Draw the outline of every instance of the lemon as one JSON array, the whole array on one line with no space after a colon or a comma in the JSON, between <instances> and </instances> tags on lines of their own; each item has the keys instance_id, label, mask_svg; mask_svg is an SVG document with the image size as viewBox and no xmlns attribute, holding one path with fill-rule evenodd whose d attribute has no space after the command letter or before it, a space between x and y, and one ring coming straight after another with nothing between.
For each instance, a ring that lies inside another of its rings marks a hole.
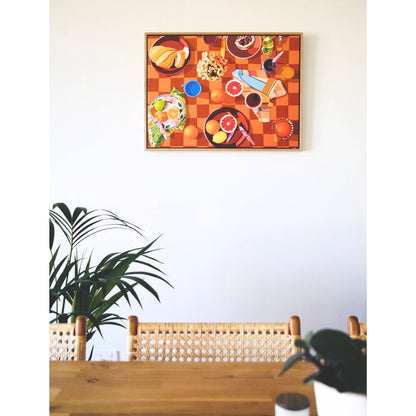
<instances>
[{"instance_id":1,"label":"lemon","mask_svg":"<svg viewBox=\"0 0 416 416\"><path fill-rule=\"evenodd\" d=\"M213 142L218 144L222 143L226 140L227 136L227 134L223 131L219 131L213 135Z\"/></svg>"},{"instance_id":2,"label":"lemon","mask_svg":"<svg viewBox=\"0 0 416 416\"><path fill-rule=\"evenodd\" d=\"M166 104L166 101L162 100L158 100L154 103L154 107L157 111L161 111L165 108Z\"/></svg>"}]
</instances>

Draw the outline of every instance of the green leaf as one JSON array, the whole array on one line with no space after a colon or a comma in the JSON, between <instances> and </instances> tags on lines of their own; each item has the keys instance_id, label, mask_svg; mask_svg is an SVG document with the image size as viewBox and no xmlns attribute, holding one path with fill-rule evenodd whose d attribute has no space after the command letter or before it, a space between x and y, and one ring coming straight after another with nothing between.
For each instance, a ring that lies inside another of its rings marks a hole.
<instances>
[{"instance_id":1,"label":"green leaf","mask_svg":"<svg viewBox=\"0 0 416 416\"><path fill-rule=\"evenodd\" d=\"M53 246L54 240L55 231L53 222L49 218L49 247L51 251Z\"/></svg>"},{"instance_id":2,"label":"green leaf","mask_svg":"<svg viewBox=\"0 0 416 416\"><path fill-rule=\"evenodd\" d=\"M334 370L334 367L325 367L319 369L319 374L315 378L316 381L319 381L328 386L332 387L336 389L340 392L344 392L347 391L345 386L339 378Z\"/></svg>"},{"instance_id":3,"label":"green leaf","mask_svg":"<svg viewBox=\"0 0 416 416\"><path fill-rule=\"evenodd\" d=\"M73 213L73 223L75 224L79 216L80 216L83 212L85 216L87 213L87 209L82 207L76 207Z\"/></svg>"},{"instance_id":4,"label":"green leaf","mask_svg":"<svg viewBox=\"0 0 416 416\"><path fill-rule=\"evenodd\" d=\"M135 260L134 263L138 264L143 265L152 269L160 273L165 275L165 273L157 267L148 262L141 261L139 260Z\"/></svg>"},{"instance_id":5,"label":"green leaf","mask_svg":"<svg viewBox=\"0 0 416 416\"><path fill-rule=\"evenodd\" d=\"M92 251L87 255L79 256L77 246L93 235L109 230L118 229L137 233L146 240L141 229L132 223L124 220L109 210L96 210L90 211L82 207L76 207L72 213L65 203L56 203L49 212L50 224L50 247L60 232L69 243L69 251L61 256L63 249L59 247L54 252L51 247L50 272L50 311L54 316L52 320L67 319L69 315L74 322L76 315L85 315L87 319L87 340L91 339L97 331L102 337L101 325L113 325L122 326L119 322L125 319L109 311L118 306L118 301L124 298L130 306L133 299L142 307L138 293L142 290L148 291L160 302L159 295L148 279L158 279L173 287L164 277L165 273L156 265L163 264L152 255L158 250L154 246L158 238L140 247L122 252L113 252L103 257L97 266L93 266Z\"/></svg>"},{"instance_id":6,"label":"green leaf","mask_svg":"<svg viewBox=\"0 0 416 416\"><path fill-rule=\"evenodd\" d=\"M295 346L299 348L301 348L307 350L309 349L309 345L308 344L305 340L301 339L296 339L295 342Z\"/></svg>"},{"instance_id":7,"label":"green leaf","mask_svg":"<svg viewBox=\"0 0 416 416\"><path fill-rule=\"evenodd\" d=\"M296 353L288 358L285 362L283 367L279 375L279 376L281 375L294 365L294 364L302 359L303 354L301 353Z\"/></svg>"},{"instance_id":8,"label":"green leaf","mask_svg":"<svg viewBox=\"0 0 416 416\"><path fill-rule=\"evenodd\" d=\"M69 275L71 271L74 267L77 261L75 261L68 263L67 258L63 258L59 264L56 267L50 274L50 286L51 290L55 290L56 291L62 287L65 281L69 281ZM62 265L65 264L65 267L61 270Z\"/></svg>"},{"instance_id":9,"label":"green leaf","mask_svg":"<svg viewBox=\"0 0 416 416\"><path fill-rule=\"evenodd\" d=\"M136 225L119 217L119 216L108 210L101 210L104 212L111 218L121 223L127 228L131 229L131 230L136 232L140 235L143 236L142 231L142 229Z\"/></svg>"},{"instance_id":10,"label":"green leaf","mask_svg":"<svg viewBox=\"0 0 416 416\"><path fill-rule=\"evenodd\" d=\"M88 359L88 361L91 361L93 356L94 346L92 346Z\"/></svg>"},{"instance_id":11,"label":"green leaf","mask_svg":"<svg viewBox=\"0 0 416 416\"><path fill-rule=\"evenodd\" d=\"M59 208L65 217L68 222L68 223L72 224L73 222L71 213L69 209L66 204L62 203L57 203L53 204L53 209L58 208Z\"/></svg>"},{"instance_id":12,"label":"green leaf","mask_svg":"<svg viewBox=\"0 0 416 416\"><path fill-rule=\"evenodd\" d=\"M325 360L334 364L346 362L353 359L361 356L361 352L353 341L346 333L335 330L325 329L317 332L312 336L310 343L311 347Z\"/></svg>"},{"instance_id":13,"label":"green leaf","mask_svg":"<svg viewBox=\"0 0 416 416\"><path fill-rule=\"evenodd\" d=\"M125 273L126 276L135 275L143 275L155 278L159 280L161 280L168 285L173 288L173 287L167 280L162 277L150 272L140 271L134 271L136 272L131 272Z\"/></svg>"},{"instance_id":14,"label":"green leaf","mask_svg":"<svg viewBox=\"0 0 416 416\"><path fill-rule=\"evenodd\" d=\"M367 357L363 356L355 360L350 361L342 365L337 368L337 376L342 383L345 387L345 391L357 393L366 394L367 374L367 363L366 358Z\"/></svg>"},{"instance_id":15,"label":"green leaf","mask_svg":"<svg viewBox=\"0 0 416 416\"><path fill-rule=\"evenodd\" d=\"M305 378L303 381L304 384L307 384L315 380L319 377L320 373L320 370L316 371L318 372L313 373Z\"/></svg>"},{"instance_id":16,"label":"green leaf","mask_svg":"<svg viewBox=\"0 0 416 416\"><path fill-rule=\"evenodd\" d=\"M142 279L138 278L134 278L133 280L146 289L160 302L160 300L157 292L153 288L152 286Z\"/></svg>"},{"instance_id":17,"label":"green leaf","mask_svg":"<svg viewBox=\"0 0 416 416\"><path fill-rule=\"evenodd\" d=\"M364 340L358 339L352 339L352 342L355 347L359 350L361 351L366 348L367 344L368 343Z\"/></svg>"},{"instance_id":18,"label":"green leaf","mask_svg":"<svg viewBox=\"0 0 416 416\"><path fill-rule=\"evenodd\" d=\"M78 224L78 226L73 228L73 232L74 238L73 236L74 245L78 245L82 241L87 238L99 232L104 231L101 223L100 227L95 225L100 224L100 220L93 221L96 217L93 218L89 218L88 221L83 222L85 223Z\"/></svg>"},{"instance_id":19,"label":"green leaf","mask_svg":"<svg viewBox=\"0 0 416 416\"><path fill-rule=\"evenodd\" d=\"M63 217L51 210L49 212L49 217L52 222L57 225L69 243L70 243L71 239L71 227L64 217Z\"/></svg>"},{"instance_id":20,"label":"green leaf","mask_svg":"<svg viewBox=\"0 0 416 416\"><path fill-rule=\"evenodd\" d=\"M310 345L310 343L313 336L313 331L310 331L305 335L304 340L308 345L309 347Z\"/></svg>"}]
</instances>

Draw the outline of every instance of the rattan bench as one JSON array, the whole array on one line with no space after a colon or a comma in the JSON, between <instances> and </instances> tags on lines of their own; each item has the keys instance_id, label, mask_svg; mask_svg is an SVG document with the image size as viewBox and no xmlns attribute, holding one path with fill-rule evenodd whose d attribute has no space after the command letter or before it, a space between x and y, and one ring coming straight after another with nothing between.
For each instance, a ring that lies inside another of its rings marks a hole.
<instances>
[{"instance_id":1,"label":"rattan bench","mask_svg":"<svg viewBox=\"0 0 416 416\"><path fill-rule=\"evenodd\" d=\"M49 324L49 360L72 360L81 361L85 360L86 354L86 331L87 325L85 316L78 316L75 323L57 323Z\"/></svg>"},{"instance_id":2,"label":"rattan bench","mask_svg":"<svg viewBox=\"0 0 416 416\"><path fill-rule=\"evenodd\" d=\"M356 339L367 340L367 324L365 323L359 322L358 318L355 316L350 316L347 321L348 325L348 333L350 337Z\"/></svg>"},{"instance_id":3,"label":"rattan bench","mask_svg":"<svg viewBox=\"0 0 416 416\"><path fill-rule=\"evenodd\" d=\"M249 361L284 361L297 351L295 340L300 337L300 318L293 315L287 323L139 323L137 316L130 316L128 320L127 337L127 361Z\"/></svg>"}]
</instances>

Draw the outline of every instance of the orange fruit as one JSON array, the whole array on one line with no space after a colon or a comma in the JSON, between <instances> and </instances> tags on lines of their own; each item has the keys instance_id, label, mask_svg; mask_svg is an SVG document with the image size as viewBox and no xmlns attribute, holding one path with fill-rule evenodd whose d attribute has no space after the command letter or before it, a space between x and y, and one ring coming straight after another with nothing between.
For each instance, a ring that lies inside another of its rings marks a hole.
<instances>
[{"instance_id":1,"label":"orange fruit","mask_svg":"<svg viewBox=\"0 0 416 416\"><path fill-rule=\"evenodd\" d=\"M211 96L211 100L215 103L221 103L224 101L225 97L225 93L221 88L217 88L212 90L210 96Z\"/></svg>"},{"instance_id":2,"label":"orange fruit","mask_svg":"<svg viewBox=\"0 0 416 416\"><path fill-rule=\"evenodd\" d=\"M196 139L198 134L198 129L196 126L192 125L187 125L189 126L186 126L183 132L184 138L189 140Z\"/></svg>"},{"instance_id":3,"label":"orange fruit","mask_svg":"<svg viewBox=\"0 0 416 416\"><path fill-rule=\"evenodd\" d=\"M278 137L286 138L287 137L291 135L292 131L292 124L287 120L283 119L276 121L275 128L275 132Z\"/></svg>"},{"instance_id":4,"label":"orange fruit","mask_svg":"<svg viewBox=\"0 0 416 416\"><path fill-rule=\"evenodd\" d=\"M178 108L174 107L170 107L167 111L167 115L169 119L174 120L178 118L180 114L180 110Z\"/></svg>"},{"instance_id":5,"label":"orange fruit","mask_svg":"<svg viewBox=\"0 0 416 416\"><path fill-rule=\"evenodd\" d=\"M157 112L156 119L161 122L165 122L168 118L168 114L167 116L166 112L159 112L158 114Z\"/></svg>"},{"instance_id":6,"label":"orange fruit","mask_svg":"<svg viewBox=\"0 0 416 416\"><path fill-rule=\"evenodd\" d=\"M284 66L282 67L281 67L279 72L280 78L284 81L289 80L294 77L295 73L295 71L292 67L288 66Z\"/></svg>"},{"instance_id":7,"label":"orange fruit","mask_svg":"<svg viewBox=\"0 0 416 416\"><path fill-rule=\"evenodd\" d=\"M212 135L213 135L219 131L220 129L220 125L218 121L213 119L211 120L210 120L206 123L205 128L207 132L208 133Z\"/></svg>"}]
</instances>

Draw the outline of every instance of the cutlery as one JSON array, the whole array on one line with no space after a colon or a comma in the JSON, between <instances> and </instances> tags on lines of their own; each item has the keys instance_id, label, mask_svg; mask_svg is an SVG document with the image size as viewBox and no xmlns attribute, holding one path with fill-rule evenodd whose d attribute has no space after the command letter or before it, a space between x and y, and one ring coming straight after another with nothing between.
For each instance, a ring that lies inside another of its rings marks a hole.
<instances>
[{"instance_id":1,"label":"cutlery","mask_svg":"<svg viewBox=\"0 0 416 416\"><path fill-rule=\"evenodd\" d=\"M238 130L239 130L242 136L238 141L237 140L236 146L238 146L242 143L243 143L246 138L254 147L255 144L248 132L244 126L244 120L239 112L237 112L237 118L238 118L240 122L238 126Z\"/></svg>"},{"instance_id":2,"label":"cutlery","mask_svg":"<svg viewBox=\"0 0 416 416\"><path fill-rule=\"evenodd\" d=\"M238 128L241 134L241 137L236 143L237 148L240 144L242 144L246 139L251 143L249 144L255 145L255 144L245 128L240 124Z\"/></svg>"},{"instance_id":3,"label":"cutlery","mask_svg":"<svg viewBox=\"0 0 416 416\"><path fill-rule=\"evenodd\" d=\"M253 141L251 136L250 136L247 131L243 126L241 122L239 126L239 130L244 136L245 134L245 138L254 146L255 145L254 141Z\"/></svg>"}]
</instances>

